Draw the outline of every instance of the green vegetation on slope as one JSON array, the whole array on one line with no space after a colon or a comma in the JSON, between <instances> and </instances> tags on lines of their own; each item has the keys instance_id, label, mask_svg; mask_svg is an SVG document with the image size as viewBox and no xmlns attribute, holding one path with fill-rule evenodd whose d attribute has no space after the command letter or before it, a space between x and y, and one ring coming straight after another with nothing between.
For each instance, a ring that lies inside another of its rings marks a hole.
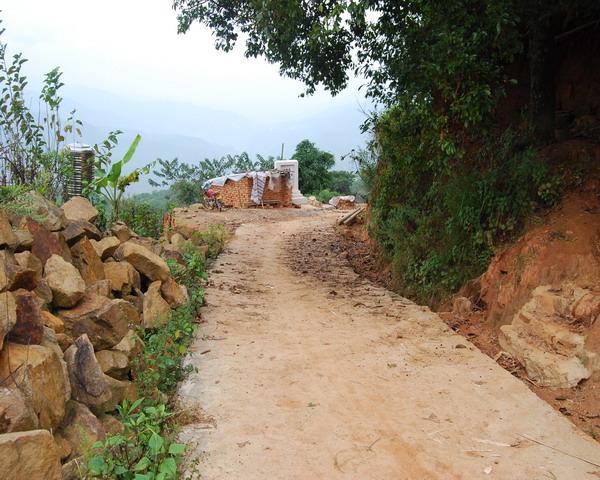
<instances>
[{"instance_id":1,"label":"green vegetation on slope","mask_svg":"<svg viewBox=\"0 0 600 480\"><path fill-rule=\"evenodd\" d=\"M590 18L599 18L600 3L590 0L567 0L560 2L513 0L454 0L446 2L420 1L366 0L319 2L277 1L251 2L217 1L199 5L192 0L174 0L180 31L186 32L195 21L211 27L217 39L217 48L229 51L238 40L237 28L245 32L246 56L261 56L279 64L281 73L304 82L310 94L320 85L336 94L347 85L351 70L365 78L366 94L385 109L365 124L374 137L368 151L357 152L360 179L371 188L371 231L385 255L390 258L403 293L430 304L439 303L465 281L483 272L496 248L519 233L525 219L534 209L551 206L559 199L565 185L559 166L550 164L538 156L539 146L554 139L558 40L590 27Z\"/></svg>"}]
</instances>

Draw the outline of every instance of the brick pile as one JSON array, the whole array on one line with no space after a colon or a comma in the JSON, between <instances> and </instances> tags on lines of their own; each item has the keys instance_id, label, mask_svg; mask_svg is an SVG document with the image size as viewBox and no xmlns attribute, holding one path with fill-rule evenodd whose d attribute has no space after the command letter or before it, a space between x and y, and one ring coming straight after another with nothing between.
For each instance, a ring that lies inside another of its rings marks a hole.
<instances>
[{"instance_id":1,"label":"brick pile","mask_svg":"<svg viewBox=\"0 0 600 480\"><path fill-rule=\"evenodd\" d=\"M237 182L229 180L222 186L211 186L212 189L219 194L219 197L225 206L236 208L247 208L255 205L251 199L251 195L253 183L253 179L249 177L245 177ZM268 178L265 187L263 195L263 203L270 204L277 202L277 206L287 207L292 205L292 188L289 181L283 181L279 191L274 191L269 188L270 177Z\"/></svg>"}]
</instances>

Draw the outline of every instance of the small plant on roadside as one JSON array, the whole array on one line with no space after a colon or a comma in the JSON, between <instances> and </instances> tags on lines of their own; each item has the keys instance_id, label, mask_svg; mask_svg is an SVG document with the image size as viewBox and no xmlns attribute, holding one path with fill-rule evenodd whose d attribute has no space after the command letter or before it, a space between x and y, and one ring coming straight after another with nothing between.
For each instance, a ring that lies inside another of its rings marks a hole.
<instances>
[{"instance_id":1,"label":"small plant on roadside","mask_svg":"<svg viewBox=\"0 0 600 480\"><path fill-rule=\"evenodd\" d=\"M120 211L122 204L126 188L139 181L140 175L149 173L152 164L132 170L129 174L123 174L123 168L132 158L136 150L141 139L141 135L136 135L124 156L121 160L113 163L111 162L112 150L117 145L117 137L120 132L111 132L108 139L103 143L101 147L96 146L97 158L97 166L93 181L88 184L85 189L86 195L95 195L104 199L109 204L111 215L111 222L119 218Z\"/></svg>"},{"instance_id":2,"label":"small plant on roadside","mask_svg":"<svg viewBox=\"0 0 600 480\"><path fill-rule=\"evenodd\" d=\"M227 231L224 225L219 224L209 225L207 230L200 232L195 232L192 236L192 243L199 245L204 245L208 246L207 257L214 258L222 251L227 237Z\"/></svg>"},{"instance_id":3,"label":"small plant on roadside","mask_svg":"<svg viewBox=\"0 0 600 480\"><path fill-rule=\"evenodd\" d=\"M144 399L142 398L132 403L125 401L117 407L124 428L122 433L109 435L105 440L96 442L93 446L99 453L91 457L88 462L88 472L91 478L137 480L173 480L177 478L177 467L181 462L186 447L182 444L170 442L168 436L164 433L167 421L171 415L165 405L152 405L144 406Z\"/></svg>"}]
</instances>

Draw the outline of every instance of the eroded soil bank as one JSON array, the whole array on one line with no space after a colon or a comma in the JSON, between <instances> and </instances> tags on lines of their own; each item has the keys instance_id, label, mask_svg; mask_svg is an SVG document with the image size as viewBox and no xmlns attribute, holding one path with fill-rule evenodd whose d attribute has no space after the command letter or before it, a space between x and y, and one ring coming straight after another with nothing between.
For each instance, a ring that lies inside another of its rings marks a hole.
<instances>
[{"instance_id":1,"label":"eroded soil bank","mask_svg":"<svg viewBox=\"0 0 600 480\"><path fill-rule=\"evenodd\" d=\"M595 462L600 456L600 447L534 394L521 382L451 329L434 313L356 275L341 252L332 227L337 215L324 213L314 216L241 225L224 253L213 267L207 292L207 304L202 313L205 322L194 345L191 363L198 369L180 388L181 405L192 410L195 421L184 428L181 437L191 445L203 479L325 479L340 478L373 479L449 479L460 478L539 479L598 478L599 468L572 455ZM562 454L533 440L567 451Z\"/></svg>"}]
</instances>

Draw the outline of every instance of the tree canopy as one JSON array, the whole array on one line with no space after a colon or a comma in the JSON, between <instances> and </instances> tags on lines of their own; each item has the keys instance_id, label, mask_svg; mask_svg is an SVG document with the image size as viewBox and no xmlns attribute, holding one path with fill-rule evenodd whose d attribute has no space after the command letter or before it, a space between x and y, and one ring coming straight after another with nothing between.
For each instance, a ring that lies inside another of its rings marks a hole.
<instances>
[{"instance_id":1,"label":"tree canopy","mask_svg":"<svg viewBox=\"0 0 600 480\"><path fill-rule=\"evenodd\" d=\"M315 193L330 186L330 174L329 169L334 166L335 162L334 157L331 153L323 151L317 148L314 143L307 140L302 140L296 147L295 152L292 158L298 161L299 167L299 184L300 190L306 193Z\"/></svg>"}]
</instances>

